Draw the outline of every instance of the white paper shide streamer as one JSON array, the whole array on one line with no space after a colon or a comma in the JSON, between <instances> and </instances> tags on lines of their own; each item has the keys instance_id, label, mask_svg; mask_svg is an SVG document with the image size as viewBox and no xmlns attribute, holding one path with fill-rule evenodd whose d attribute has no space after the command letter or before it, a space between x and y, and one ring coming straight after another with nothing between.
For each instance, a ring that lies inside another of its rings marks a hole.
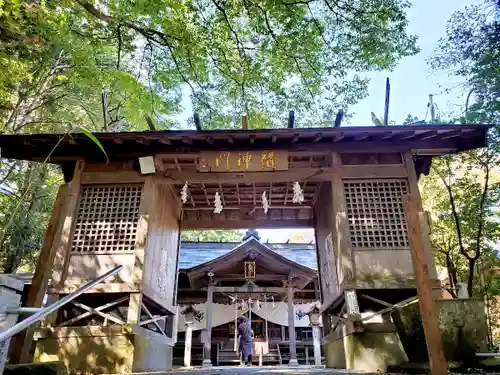
<instances>
[{"instance_id":1,"label":"white paper shide streamer","mask_svg":"<svg viewBox=\"0 0 500 375\"><path fill-rule=\"evenodd\" d=\"M304 199L303 191L302 190L299 183L298 182L294 182L293 187L293 203L297 203L299 204L303 203Z\"/></svg>"},{"instance_id":2,"label":"white paper shide streamer","mask_svg":"<svg viewBox=\"0 0 500 375\"><path fill-rule=\"evenodd\" d=\"M187 193L188 188L188 184L186 181L181 191L181 199L182 203L186 203L187 201L188 194Z\"/></svg>"},{"instance_id":3,"label":"white paper shide streamer","mask_svg":"<svg viewBox=\"0 0 500 375\"><path fill-rule=\"evenodd\" d=\"M266 194L266 192L265 190L262 194L262 206L264 210L264 211L267 215L267 213L270 207Z\"/></svg>"},{"instance_id":4,"label":"white paper shide streamer","mask_svg":"<svg viewBox=\"0 0 500 375\"><path fill-rule=\"evenodd\" d=\"M217 214L220 214L222 211L223 207L222 203L221 198L218 191L215 194L214 203L214 207L215 207L213 212Z\"/></svg>"}]
</instances>

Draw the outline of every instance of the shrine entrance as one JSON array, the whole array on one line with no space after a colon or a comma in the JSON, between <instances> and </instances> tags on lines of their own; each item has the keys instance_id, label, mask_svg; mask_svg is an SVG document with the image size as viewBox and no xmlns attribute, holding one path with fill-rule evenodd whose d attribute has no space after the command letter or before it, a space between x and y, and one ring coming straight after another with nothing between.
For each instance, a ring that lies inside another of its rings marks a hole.
<instances>
[{"instance_id":1,"label":"shrine entrance","mask_svg":"<svg viewBox=\"0 0 500 375\"><path fill-rule=\"evenodd\" d=\"M224 244L197 242L181 245L181 264L189 263L197 265L187 268L180 267L177 300L179 306L178 339L174 351L174 364L188 367L192 365L230 365L239 364L237 330L239 316L247 316L253 331L253 363L263 365L286 365L313 364L316 349L319 364L321 360L319 334L313 335L313 331L319 331L319 324L309 318L310 311L315 310L318 316L320 304L318 274L316 270L316 254L314 245L304 244L290 244L262 243L257 231L248 230L241 243L228 248ZM198 263L193 249L209 251L223 255L202 255L201 259L209 257L209 261ZM298 263L304 256L312 258L303 265ZM200 353L201 344L205 349Z\"/></svg>"},{"instance_id":2,"label":"shrine entrance","mask_svg":"<svg viewBox=\"0 0 500 375\"><path fill-rule=\"evenodd\" d=\"M177 340L179 247L180 229L210 229L300 227L315 227L326 366L332 367L360 368L359 358L349 348L365 348L377 341L377 358L364 358L362 363L382 370L390 362L402 362L406 356L387 313L395 306L414 301L418 293L431 364L439 367L439 375L447 372L433 306L432 287L439 287L428 237L429 227L424 215L417 183L419 175L428 171L433 157L484 146L487 127L478 125L412 125L408 126L212 131L174 131L94 134L106 152L106 158L92 140L82 134L69 136L53 134L21 135L0 135L2 157L43 162L50 154L50 162L60 164L66 181L59 191L28 300L28 306L40 306L46 290L51 301L57 299L118 265L125 266L118 276L92 289L45 321L42 327L26 332L12 352L29 361L31 348L36 361L64 361L70 369L98 373L120 373L170 369L172 364L172 348ZM203 269L208 280L205 292L206 301L212 301L215 292L232 292L217 284L217 272ZM289 271L286 282L288 304L300 288L301 276ZM210 324L207 320L204 361L208 366L212 356ZM289 346L293 347L294 331L290 330ZM373 321L372 314L383 317L380 321Z\"/></svg>"}]
</instances>

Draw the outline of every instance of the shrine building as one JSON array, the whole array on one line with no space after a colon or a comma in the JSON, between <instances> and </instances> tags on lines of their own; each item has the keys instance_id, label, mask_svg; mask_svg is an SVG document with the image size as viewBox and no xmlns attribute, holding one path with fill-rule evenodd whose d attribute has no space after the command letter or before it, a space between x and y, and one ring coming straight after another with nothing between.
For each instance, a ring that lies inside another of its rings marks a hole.
<instances>
[{"instance_id":1,"label":"shrine building","mask_svg":"<svg viewBox=\"0 0 500 375\"><path fill-rule=\"evenodd\" d=\"M319 284L317 269L316 249L314 244L287 243L262 243L257 231L248 230L240 243L218 242L181 242L177 302L179 308L177 341L173 353L173 365L184 365L186 337L186 332L190 331L191 352L190 365L202 365L204 352L203 345L206 339L207 319L211 324L211 363L219 365L230 365L239 364L239 359L235 350L236 321L239 316L246 315L250 320L254 336L254 355L253 360L255 364L270 365L288 364L291 358L302 364L313 364L313 331L308 314L315 306L320 307ZM210 283L210 277L216 283L211 300L207 300L206 290ZM295 293L290 293L287 285L291 279L294 283ZM192 312L191 322L186 319L186 308ZM295 333L291 342L289 332L291 326Z\"/></svg>"},{"instance_id":2,"label":"shrine building","mask_svg":"<svg viewBox=\"0 0 500 375\"><path fill-rule=\"evenodd\" d=\"M390 312L417 301L431 365L435 374L447 374L436 309L441 294L429 236L432 226L424 211L418 187L418 177L429 172L433 158L485 147L488 125L415 124L404 126L293 128L293 120L287 129L167 131L79 134L0 134L1 157L59 165L65 178L57 196L25 306L40 307L48 294L48 303L58 301L108 272L118 272L88 290L15 338L12 344L10 361L63 362L74 371L97 373L125 373L169 370L185 348L184 363L200 363L207 367L234 359L234 320L229 313L252 315L257 357L269 361L280 350L282 362L294 365L303 362L312 324L315 364L321 360L316 342L321 341L326 367L385 371L387 366L408 360L408 342L395 327L397 322ZM217 244L217 249L196 244L181 244L180 231L194 229L246 229L251 228L314 228L316 267L312 256L306 262L286 256L290 249L260 242L255 235L237 244ZM195 251L200 263L185 263L181 254Z\"/></svg>"}]
</instances>

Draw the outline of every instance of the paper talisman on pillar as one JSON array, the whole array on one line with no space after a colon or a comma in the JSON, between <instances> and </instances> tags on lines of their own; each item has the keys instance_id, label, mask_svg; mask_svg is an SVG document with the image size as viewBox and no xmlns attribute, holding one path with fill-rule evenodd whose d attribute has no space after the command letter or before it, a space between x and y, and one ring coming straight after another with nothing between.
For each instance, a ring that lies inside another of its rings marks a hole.
<instances>
[{"instance_id":1,"label":"paper talisman on pillar","mask_svg":"<svg viewBox=\"0 0 500 375\"><path fill-rule=\"evenodd\" d=\"M331 231L327 236L325 240L325 244L324 248L325 250L324 254L324 258L322 262L323 266L323 275L322 279L323 285L323 292L329 295L334 293L335 284L337 281L337 274L335 258L335 253L333 243L333 235Z\"/></svg>"}]
</instances>

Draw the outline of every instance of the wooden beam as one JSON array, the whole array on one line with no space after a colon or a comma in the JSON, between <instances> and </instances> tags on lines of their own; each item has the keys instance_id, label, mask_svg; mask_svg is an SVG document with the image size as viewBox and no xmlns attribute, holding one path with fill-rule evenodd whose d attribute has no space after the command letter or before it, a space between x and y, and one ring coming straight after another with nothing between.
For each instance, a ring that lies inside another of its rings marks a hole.
<instances>
[{"instance_id":1,"label":"wooden beam","mask_svg":"<svg viewBox=\"0 0 500 375\"><path fill-rule=\"evenodd\" d=\"M403 205L408 227L409 237L411 245L411 251L415 272L417 284L417 291L427 347L432 375L448 375L448 365L444 355L439 322L433 297L432 287L430 279L425 251L423 238L420 226L419 214L423 214L423 212L419 212L417 205L410 195L403 196Z\"/></svg>"},{"instance_id":2,"label":"wooden beam","mask_svg":"<svg viewBox=\"0 0 500 375\"><path fill-rule=\"evenodd\" d=\"M287 288L279 287L254 287L251 292L249 291L248 287L214 287L214 292L227 293L274 293L283 294L287 292Z\"/></svg>"},{"instance_id":3,"label":"wooden beam","mask_svg":"<svg viewBox=\"0 0 500 375\"><path fill-rule=\"evenodd\" d=\"M109 184L132 183L143 183L145 179L145 176L140 174L138 171L129 171L123 170L125 171L106 172L108 171L98 172L83 172L81 178L81 184Z\"/></svg>"},{"instance_id":4,"label":"wooden beam","mask_svg":"<svg viewBox=\"0 0 500 375\"><path fill-rule=\"evenodd\" d=\"M293 110L291 110L289 111L288 122L288 127L289 129L294 128L294 122L295 118L294 114L295 114Z\"/></svg>"},{"instance_id":5,"label":"wooden beam","mask_svg":"<svg viewBox=\"0 0 500 375\"><path fill-rule=\"evenodd\" d=\"M243 130L247 130L248 129L247 116L246 112L243 112L242 114L241 121L241 125Z\"/></svg>"},{"instance_id":6,"label":"wooden beam","mask_svg":"<svg viewBox=\"0 0 500 375\"><path fill-rule=\"evenodd\" d=\"M343 116L343 111L341 108L337 113L334 124L334 127L337 128L341 126L341 124Z\"/></svg>"},{"instance_id":7,"label":"wooden beam","mask_svg":"<svg viewBox=\"0 0 500 375\"><path fill-rule=\"evenodd\" d=\"M407 171L404 165L358 165L360 166L343 165L340 170L341 177L347 179L367 179L374 178L372 179L383 178L407 178Z\"/></svg>"},{"instance_id":8,"label":"wooden beam","mask_svg":"<svg viewBox=\"0 0 500 375\"><path fill-rule=\"evenodd\" d=\"M444 140L456 137L462 133L462 129L458 129L454 130L443 132L438 133L438 134L437 138Z\"/></svg>"},{"instance_id":9,"label":"wooden beam","mask_svg":"<svg viewBox=\"0 0 500 375\"><path fill-rule=\"evenodd\" d=\"M314 143L316 143L320 141L323 137L322 133L317 133L319 134L316 134L313 140Z\"/></svg>"},{"instance_id":10,"label":"wooden beam","mask_svg":"<svg viewBox=\"0 0 500 375\"><path fill-rule=\"evenodd\" d=\"M249 219L247 220L186 220L182 221L181 226L182 230L195 229L240 229L257 227L262 228L274 228L278 227L289 228L314 228L312 219L282 219L278 220L268 219L264 220L258 219Z\"/></svg>"},{"instance_id":11,"label":"wooden beam","mask_svg":"<svg viewBox=\"0 0 500 375\"><path fill-rule=\"evenodd\" d=\"M384 113L383 124L384 126L388 126L389 109L390 93L390 84L388 76L386 79L386 85L385 100Z\"/></svg>"},{"instance_id":12,"label":"wooden beam","mask_svg":"<svg viewBox=\"0 0 500 375\"><path fill-rule=\"evenodd\" d=\"M193 117L196 129L198 130L196 131L202 131L201 123L199 115L196 111L193 115Z\"/></svg>"},{"instance_id":13,"label":"wooden beam","mask_svg":"<svg viewBox=\"0 0 500 375\"><path fill-rule=\"evenodd\" d=\"M277 274L270 274L264 275L257 275L256 279L257 283L259 280L266 281L284 281L288 280L289 276L288 274L281 275ZM225 274L221 277L215 278L215 279L220 281L227 280L245 280L244 274ZM311 290L312 293L315 290ZM306 291L308 290L303 290Z\"/></svg>"},{"instance_id":14,"label":"wooden beam","mask_svg":"<svg viewBox=\"0 0 500 375\"><path fill-rule=\"evenodd\" d=\"M54 264L54 268L52 274L52 285L57 286L63 286L67 272L67 267L69 263L70 251L72 243L72 238L78 206L80 194L80 188L82 173L85 163L84 161L79 161L76 166L73 179L68 185L65 205L62 213L63 221L62 226L56 235L58 238L56 241L58 247L55 251Z\"/></svg>"},{"instance_id":15,"label":"wooden beam","mask_svg":"<svg viewBox=\"0 0 500 375\"><path fill-rule=\"evenodd\" d=\"M165 136L165 137L158 139L158 142L163 144L170 145L172 144L170 140Z\"/></svg>"},{"instance_id":16,"label":"wooden beam","mask_svg":"<svg viewBox=\"0 0 500 375\"><path fill-rule=\"evenodd\" d=\"M182 185L187 181L194 184L201 183L214 183L218 184L219 182L228 183L253 183L286 182L301 181L306 179L309 181L330 181L332 176L333 168L294 168L287 171L261 172L249 172L245 173L229 172L217 172L207 173L192 171L169 171L165 173L165 182L168 183Z\"/></svg>"}]
</instances>

